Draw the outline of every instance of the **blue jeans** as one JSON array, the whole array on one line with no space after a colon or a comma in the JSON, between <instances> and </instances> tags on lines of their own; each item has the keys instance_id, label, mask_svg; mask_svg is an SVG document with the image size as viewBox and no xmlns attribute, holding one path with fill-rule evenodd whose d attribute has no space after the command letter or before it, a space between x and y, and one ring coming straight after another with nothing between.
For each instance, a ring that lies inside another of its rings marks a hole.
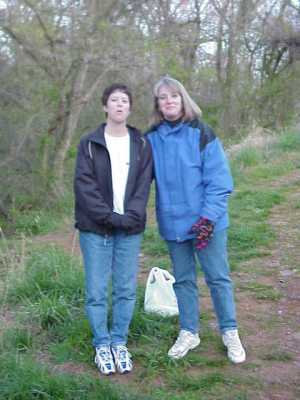
<instances>
[{"instance_id":1,"label":"blue jeans","mask_svg":"<svg viewBox=\"0 0 300 400\"><path fill-rule=\"evenodd\" d=\"M132 235L127 235L123 232L119 231L110 236L106 235L104 236L92 233L80 231L80 245L84 260L85 274L86 306L86 311L93 335L93 346L126 344L129 326L131 321L134 309L136 297L136 286L138 267L138 258L142 234ZM110 278L112 281L112 317L111 328L108 330L108 290Z\"/></svg>"},{"instance_id":2,"label":"blue jeans","mask_svg":"<svg viewBox=\"0 0 300 400\"><path fill-rule=\"evenodd\" d=\"M230 277L230 273L227 256L227 230L225 229L214 233L213 237L206 248L202 250L196 250L194 240L190 240L179 243L175 241L167 241L169 251L173 266L173 271L176 282L174 284L174 289L178 302L180 328L196 334L199 330L199 301L195 257L195 253L197 257L204 273L205 281L209 287L220 330L223 334L226 330L237 328L235 305L233 293L233 286Z\"/></svg>"}]
</instances>

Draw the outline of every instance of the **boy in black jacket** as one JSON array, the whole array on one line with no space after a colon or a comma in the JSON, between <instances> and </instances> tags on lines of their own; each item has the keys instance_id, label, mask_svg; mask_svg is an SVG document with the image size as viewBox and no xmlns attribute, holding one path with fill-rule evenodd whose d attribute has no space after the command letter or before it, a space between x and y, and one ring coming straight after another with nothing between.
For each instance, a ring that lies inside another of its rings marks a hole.
<instances>
[{"instance_id":1,"label":"boy in black jacket","mask_svg":"<svg viewBox=\"0 0 300 400\"><path fill-rule=\"evenodd\" d=\"M86 310L93 334L93 345L96 351L95 362L101 373L108 375L115 372L126 373L132 371L132 360L126 346L129 326L133 313L136 295L136 282L138 267L138 257L142 235L145 228L146 216L146 208L152 176L152 157L150 145L136 129L126 124L132 105L132 96L128 88L122 84L115 84L103 90L102 103L108 119L93 132L83 137L79 144L74 182L75 200L75 226L80 230L80 245L84 260L86 293ZM107 323L108 287L110 278L112 279L112 323L109 330Z\"/></svg>"}]
</instances>

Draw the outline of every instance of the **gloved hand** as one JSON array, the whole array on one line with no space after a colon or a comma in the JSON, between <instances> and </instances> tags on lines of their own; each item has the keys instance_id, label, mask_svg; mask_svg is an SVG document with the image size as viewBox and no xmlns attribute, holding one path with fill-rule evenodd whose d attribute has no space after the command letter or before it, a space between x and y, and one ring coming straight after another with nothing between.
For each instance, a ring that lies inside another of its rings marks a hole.
<instances>
[{"instance_id":1,"label":"gloved hand","mask_svg":"<svg viewBox=\"0 0 300 400\"><path fill-rule=\"evenodd\" d=\"M201 218L194 224L193 225L190 230L189 233L194 233L196 236L196 243L195 245L196 249L201 250L205 248L208 244L213 235L214 225L214 223L208 219L203 217L199 217Z\"/></svg>"},{"instance_id":2,"label":"gloved hand","mask_svg":"<svg viewBox=\"0 0 300 400\"><path fill-rule=\"evenodd\" d=\"M140 226L141 222L140 223L140 218L136 215L132 213L118 214L114 212L111 215L110 221L111 221L113 227L115 228L122 229L128 232L134 231L136 228Z\"/></svg>"},{"instance_id":3,"label":"gloved hand","mask_svg":"<svg viewBox=\"0 0 300 400\"><path fill-rule=\"evenodd\" d=\"M129 234L130 234L136 231L137 228L140 228L141 224L141 220L140 217L132 213L127 213L124 215L123 224L124 230Z\"/></svg>"}]
</instances>

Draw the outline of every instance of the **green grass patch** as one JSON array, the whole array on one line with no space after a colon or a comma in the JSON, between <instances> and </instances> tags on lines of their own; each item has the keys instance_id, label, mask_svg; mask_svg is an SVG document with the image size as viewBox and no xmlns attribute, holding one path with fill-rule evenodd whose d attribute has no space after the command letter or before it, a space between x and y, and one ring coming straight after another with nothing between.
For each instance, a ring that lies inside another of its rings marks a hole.
<instances>
[{"instance_id":1,"label":"green grass patch","mask_svg":"<svg viewBox=\"0 0 300 400\"><path fill-rule=\"evenodd\" d=\"M9 211L10 221L3 221L2 227L5 232L13 232L17 234L23 234L27 236L31 236L43 234L60 229L66 222L66 220L71 220L73 217L73 193L70 191L60 198L49 197L46 201L40 201L44 194L40 194L36 199L25 196L16 197L14 205Z\"/></svg>"},{"instance_id":2,"label":"green grass patch","mask_svg":"<svg viewBox=\"0 0 300 400\"><path fill-rule=\"evenodd\" d=\"M131 390L118 387L105 380L96 379L87 375L77 375L59 374L51 373L48 368L37 363L29 357L21 357L19 356L9 357L4 353L0 358L0 398L8 400L30 400L34 399L43 400L143 400L150 398L142 394L134 394Z\"/></svg>"},{"instance_id":3,"label":"green grass patch","mask_svg":"<svg viewBox=\"0 0 300 400\"><path fill-rule=\"evenodd\" d=\"M171 382L171 386L176 389L185 390L190 390L192 391L201 389L206 391L210 391L214 390L214 387L219 384L228 382L224 375L220 373L210 373L200 377L192 377L186 374L178 373L170 376Z\"/></svg>"},{"instance_id":4,"label":"green grass patch","mask_svg":"<svg viewBox=\"0 0 300 400\"><path fill-rule=\"evenodd\" d=\"M93 357L94 355L92 345L92 336L90 327L82 309L81 313L70 320L65 321L65 323L53 326L48 330L49 350L50 353L56 363L60 363L70 361L74 361L92 363Z\"/></svg>"},{"instance_id":5,"label":"green grass patch","mask_svg":"<svg viewBox=\"0 0 300 400\"><path fill-rule=\"evenodd\" d=\"M285 198L283 194L278 191L270 190L243 189L245 188L236 191L230 202L230 210L233 216L238 219L243 219L248 216L253 218L266 217L272 207L281 203Z\"/></svg>"},{"instance_id":6,"label":"green grass patch","mask_svg":"<svg viewBox=\"0 0 300 400\"><path fill-rule=\"evenodd\" d=\"M259 190L240 189L235 193L230 202L230 215L232 223L229 232L229 252L231 264L233 270L237 268L239 263L251 258L265 256L266 252L265 248L274 240L275 236L271 226L268 224L267 219L273 206L281 203L285 198L280 192L271 190L257 191Z\"/></svg>"},{"instance_id":7,"label":"green grass patch","mask_svg":"<svg viewBox=\"0 0 300 400\"><path fill-rule=\"evenodd\" d=\"M290 361L294 359L294 355L292 353L282 350L273 350L269 353L266 353L261 356L261 359L265 361L273 361L286 362Z\"/></svg>"},{"instance_id":8,"label":"green grass patch","mask_svg":"<svg viewBox=\"0 0 300 400\"><path fill-rule=\"evenodd\" d=\"M66 321L72 320L75 316L75 310L81 307L82 301L78 302L75 298L71 299L57 293L47 294L40 293L40 297L38 301L34 302L28 302L27 308L30 313L32 318L39 322L42 329L48 329L53 326L61 324L65 324Z\"/></svg>"},{"instance_id":9,"label":"green grass patch","mask_svg":"<svg viewBox=\"0 0 300 400\"><path fill-rule=\"evenodd\" d=\"M299 148L300 134L295 132L288 133L286 132L277 136L277 140L273 143L266 146L260 149L251 147L243 149L232 157L231 162L231 166L236 186L246 185L248 186L262 184L264 180L269 182L277 177L286 175L290 171L294 170L299 164Z\"/></svg>"},{"instance_id":10,"label":"green grass patch","mask_svg":"<svg viewBox=\"0 0 300 400\"><path fill-rule=\"evenodd\" d=\"M298 132L286 132L282 134L281 134L279 138L278 142L276 146L278 148L282 151L287 152L293 151L300 150L300 133Z\"/></svg>"},{"instance_id":11,"label":"green grass patch","mask_svg":"<svg viewBox=\"0 0 300 400\"><path fill-rule=\"evenodd\" d=\"M45 212L41 210L37 211L38 210L27 210L26 212L20 211L14 213L15 229L18 234L22 233L28 236L40 234L44 234L50 231L53 231L59 227L59 223L57 218L49 217L49 213Z\"/></svg>"},{"instance_id":12,"label":"green grass patch","mask_svg":"<svg viewBox=\"0 0 300 400\"><path fill-rule=\"evenodd\" d=\"M250 284L243 285L239 288L242 290L245 290L253 292L257 300L265 300L276 301L280 299L282 295L281 294L277 289L272 287L272 286L259 283L248 283Z\"/></svg>"},{"instance_id":13,"label":"green grass patch","mask_svg":"<svg viewBox=\"0 0 300 400\"><path fill-rule=\"evenodd\" d=\"M257 221L257 223L252 223L251 225L237 224L237 223L232 225L229 231L229 257L231 265L231 269L234 270L238 269L240 263L248 260L252 258L264 257L268 254L263 247L269 245L275 236L267 223Z\"/></svg>"},{"instance_id":14,"label":"green grass patch","mask_svg":"<svg viewBox=\"0 0 300 400\"><path fill-rule=\"evenodd\" d=\"M151 268L156 267L160 268L165 269L172 273L172 269L171 262L169 255L165 254L167 255L162 256L152 257L147 260L147 267L150 272L150 270Z\"/></svg>"},{"instance_id":15,"label":"green grass patch","mask_svg":"<svg viewBox=\"0 0 300 400\"><path fill-rule=\"evenodd\" d=\"M291 159L290 161L286 161L283 163L279 163L261 164L249 172L248 178L252 180L250 181L256 182L259 180L267 180L269 181L278 177L286 175L287 173L291 171L295 168L294 163Z\"/></svg>"},{"instance_id":16,"label":"green grass patch","mask_svg":"<svg viewBox=\"0 0 300 400\"><path fill-rule=\"evenodd\" d=\"M65 253L62 249L51 246L41 246L32 250L30 255L27 260L24 270L16 273L11 278L11 285L8 292L8 301L16 303L26 300L33 303L41 301L45 296L49 295L58 300L63 298L68 300L81 302L83 295L83 272L81 264L72 257Z\"/></svg>"},{"instance_id":17,"label":"green grass patch","mask_svg":"<svg viewBox=\"0 0 300 400\"><path fill-rule=\"evenodd\" d=\"M144 239L142 245L142 250L146 255L155 257L164 256L168 254L167 245L166 247L165 241L161 239L156 226L148 226L144 234Z\"/></svg>"},{"instance_id":18,"label":"green grass patch","mask_svg":"<svg viewBox=\"0 0 300 400\"><path fill-rule=\"evenodd\" d=\"M25 352L33 348L34 337L32 331L28 327L14 326L16 327L9 328L5 330L1 337L0 344L0 349L2 353L9 351Z\"/></svg>"},{"instance_id":19,"label":"green grass patch","mask_svg":"<svg viewBox=\"0 0 300 400\"><path fill-rule=\"evenodd\" d=\"M19 271L14 271L9 279L7 293L7 301L11 304L21 304L27 311L28 318L33 322L38 324L41 328L46 330L55 325L64 324L68 321L70 321L79 313L83 306L84 289L83 288L83 273L81 264L62 250L54 247L44 247L33 248L27 260L24 268Z\"/></svg>"},{"instance_id":20,"label":"green grass patch","mask_svg":"<svg viewBox=\"0 0 300 400\"><path fill-rule=\"evenodd\" d=\"M238 164L240 168L247 167L251 167L255 166L260 163L263 159L263 154L255 148L254 148L248 147L250 148L245 148L240 151L236 156L234 161Z\"/></svg>"}]
</instances>

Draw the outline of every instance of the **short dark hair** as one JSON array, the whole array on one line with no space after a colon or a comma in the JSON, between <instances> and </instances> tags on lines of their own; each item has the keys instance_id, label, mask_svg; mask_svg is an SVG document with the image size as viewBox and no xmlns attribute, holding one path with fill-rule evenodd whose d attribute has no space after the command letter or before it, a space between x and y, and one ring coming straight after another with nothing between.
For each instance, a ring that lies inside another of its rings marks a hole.
<instances>
[{"instance_id":1,"label":"short dark hair","mask_svg":"<svg viewBox=\"0 0 300 400\"><path fill-rule=\"evenodd\" d=\"M132 107L132 94L130 90L125 84L115 83L104 89L102 96L102 105L106 107L107 103L109 97L113 92L118 91L125 93L128 97L129 98L130 108Z\"/></svg>"}]
</instances>

